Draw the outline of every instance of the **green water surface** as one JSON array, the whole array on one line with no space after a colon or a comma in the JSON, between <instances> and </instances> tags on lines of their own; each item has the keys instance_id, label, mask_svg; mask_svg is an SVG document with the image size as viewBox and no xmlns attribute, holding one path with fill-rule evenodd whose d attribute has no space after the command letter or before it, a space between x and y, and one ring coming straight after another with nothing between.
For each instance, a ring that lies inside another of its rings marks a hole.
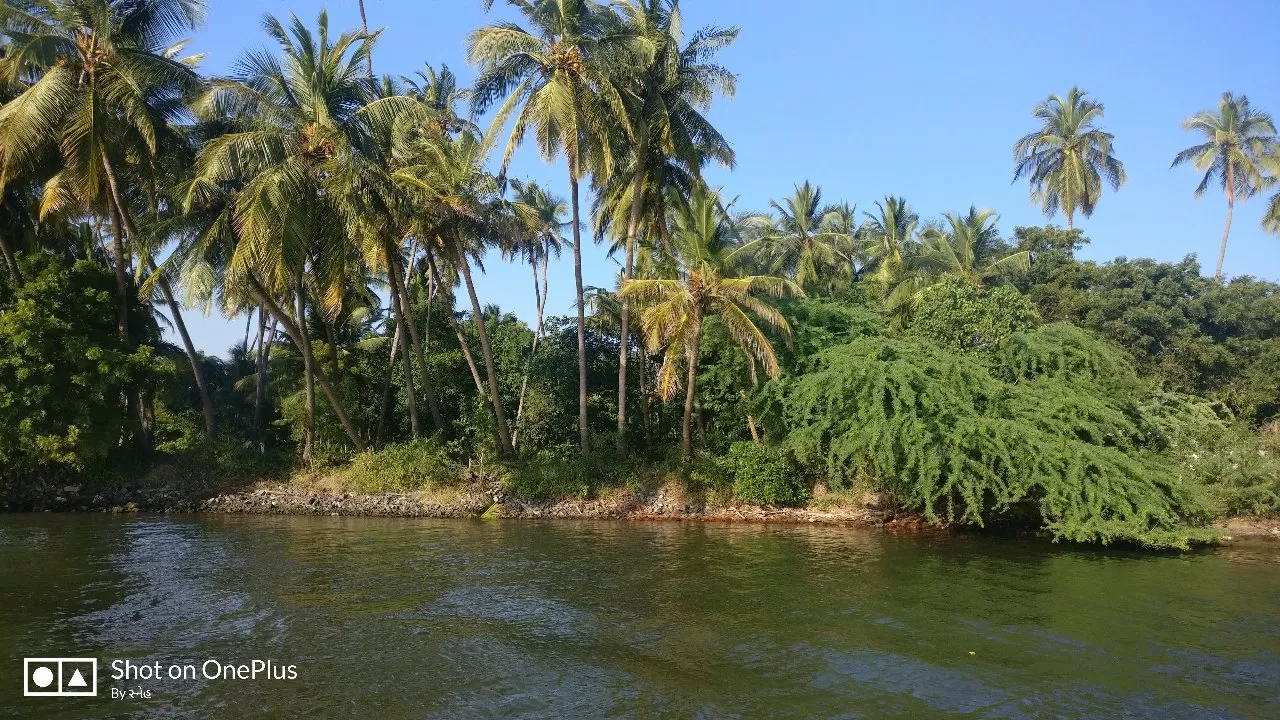
<instances>
[{"instance_id":1,"label":"green water surface","mask_svg":"<svg viewBox=\"0 0 1280 720\"><path fill-rule=\"evenodd\" d=\"M43 718L183 717L552 718L1280 718L1280 544L1260 544L1182 554L1076 548L1025 540L828 527L612 522L493 522L321 517L44 515L0 515L0 716ZM296 667L297 679L113 681L111 662L126 659L138 664L240 664L259 659ZM23 656L97 657L99 677L97 698L23 698ZM112 688L148 690L152 698L109 699Z\"/></svg>"}]
</instances>

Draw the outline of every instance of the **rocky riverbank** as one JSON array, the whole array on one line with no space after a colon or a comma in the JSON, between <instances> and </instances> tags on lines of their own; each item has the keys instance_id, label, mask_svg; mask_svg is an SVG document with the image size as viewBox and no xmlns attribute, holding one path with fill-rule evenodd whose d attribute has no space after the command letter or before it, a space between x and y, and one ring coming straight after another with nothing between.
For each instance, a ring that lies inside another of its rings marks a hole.
<instances>
[{"instance_id":1,"label":"rocky riverbank","mask_svg":"<svg viewBox=\"0 0 1280 720\"><path fill-rule=\"evenodd\" d=\"M351 493L302 490L289 485L259 487L251 491L222 494L202 501L197 509L201 511L238 513L415 517L538 519L548 518L772 522L915 526L924 524L917 516L896 514L882 494L868 494L858 504L826 507L778 508L743 505L718 505L687 497L676 488L664 487L645 493L623 490L595 499L566 499L554 502L533 502L510 497L492 489L474 488L443 495L435 493L416 493L361 495Z\"/></svg>"},{"instance_id":2,"label":"rocky riverbank","mask_svg":"<svg viewBox=\"0 0 1280 720\"><path fill-rule=\"evenodd\" d=\"M885 493L867 493L859 497L817 498L805 506L780 508L739 504L719 504L688 494L674 483L642 492L626 489L615 490L603 497L588 499L573 498L541 502L507 496L497 484L475 485L430 492L364 494L327 490L289 482L274 482L232 491L177 489L172 486L123 485L103 490L87 490L80 485L30 484L18 495L0 488L0 512L160 512L171 513L194 512L391 517L518 519L604 519L804 523L911 528L929 527L919 515L898 511ZM1280 518L1236 517L1215 522L1224 542L1280 539Z\"/></svg>"}]
</instances>

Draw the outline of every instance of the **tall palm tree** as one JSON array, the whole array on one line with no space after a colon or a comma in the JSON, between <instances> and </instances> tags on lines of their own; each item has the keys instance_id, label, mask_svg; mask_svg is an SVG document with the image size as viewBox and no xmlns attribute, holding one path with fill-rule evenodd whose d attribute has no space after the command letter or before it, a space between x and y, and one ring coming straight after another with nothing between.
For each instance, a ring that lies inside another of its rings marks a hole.
<instances>
[{"instance_id":1,"label":"tall palm tree","mask_svg":"<svg viewBox=\"0 0 1280 720\"><path fill-rule=\"evenodd\" d=\"M708 26L696 31L685 46L679 0L635 0L617 5L631 34L646 39L653 52L646 67L628 78L628 88L636 99L631 110L632 132L630 138L619 138L627 156L620 171L601 188L601 230L606 228L611 214L617 218L616 227L625 227L623 281L633 278L638 240L642 225L666 221L660 198L674 185L687 191L704 166L712 160L727 168L734 165L733 149L705 116L717 92L731 98L736 90L736 76L711 60L738 37L739 29ZM626 453L628 366L631 349L630 307L623 301L620 311L616 454L621 457ZM645 224L646 208L652 220Z\"/></svg>"},{"instance_id":2,"label":"tall palm tree","mask_svg":"<svg viewBox=\"0 0 1280 720\"><path fill-rule=\"evenodd\" d=\"M1216 180L1223 188L1227 202L1227 214L1215 271L1215 280L1221 281L1225 255L1235 201L1247 199L1266 187L1270 181L1264 173L1264 157L1277 147L1276 128L1270 115L1252 108L1247 97L1225 92L1219 100L1217 111L1208 110L1199 112L1183 122L1183 128L1204 135L1205 142L1185 149L1175 156L1172 167L1190 163L1197 171L1205 173L1195 191L1196 199L1202 197L1209 184Z\"/></svg>"},{"instance_id":3,"label":"tall palm tree","mask_svg":"<svg viewBox=\"0 0 1280 720\"><path fill-rule=\"evenodd\" d=\"M205 6L200 0L137 0L128 3L105 0L48 0L0 6L0 34L10 41L0 61L0 86L23 88L0 112L0 192L17 178L32 178L48 166L50 155L59 158L60 170L43 180L41 217L71 206L114 223L113 250L119 308L118 331L127 348L132 345L128 325L127 270L131 252L141 252L148 270L155 269L135 222L134 199L153 178L157 151L172 137L186 100L202 86L195 69L199 57L183 58L178 37L201 23ZM214 413L198 356L167 278L158 282L184 346L203 405L206 434L214 433Z\"/></svg>"},{"instance_id":4,"label":"tall palm tree","mask_svg":"<svg viewBox=\"0 0 1280 720\"><path fill-rule=\"evenodd\" d=\"M457 270L467 291L472 311L471 316L479 340L488 383L487 394L496 428L500 453L511 457L514 453L486 321L473 281L471 264L478 263L488 246L502 246L523 229L503 201L499 181L485 169L485 164L494 145L494 136L502 126L497 118L483 137L466 128L455 140L444 133L433 133L417 138L405 152L407 164L393 174L393 178L407 190L420 210L412 219L411 234L426 240L433 257L448 262Z\"/></svg>"},{"instance_id":5,"label":"tall palm tree","mask_svg":"<svg viewBox=\"0 0 1280 720\"><path fill-rule=\"evenodd\" d=\"M536 313L536 321L533 340L521 385L514 421L513 447L516 442L532 365L542 336L545 311L549 289L547 281L548 266L552 255L559 257L564 243L563 230L565 223L562 216L569 210L564 200L553 195L532 181L511 180L510 185L514 192L515 204L522 226L519 236L515 243L503 249L508 257L518 255L529 263L533 275Z\"/></svg>"},{"instance_id":6,"label":"tall palm tree","mask_svg":"<svg viewBox=\"0 0 1280 720\"><path fill-rule=\"evenodd\" d=\"M858 238L862 246L862 252L867 258L873 278L886 292L901 275L905 259L914 243L919 217L902 196L887 196L884 201L876 203L877 213L864 212L866 220L858 232Z\"/></svg>"},{"instance_id":7,"label":"tall palm tree","mask_svg":"<svg viewBox=\"0 0 1280 720\"><path fill-rule=\"evenodd\" d=\"M587 376L579 182L589 174L611 175L615 163L610 140L618 134L630 135L630 122L623 96L615 82L627 67L635 67L646 54L644 40L624 31L615 13L591 0L507 0L522 12L532 31L510 23L495 24L473 31L468 38L468 60L479 69L472 99L478 112L500 103L495 122L505 122L513 113L515 118L502 163L503 175L514 151L531 129L542 154L548 161L564 153L569 177L578 333L579 392L579 441L584 453L589 447L587 416ZM494 0L484 0L486 11Z\"/></svg>"},{"instance_id":8,"label":"tall palm tree","mask_svg":"<svg viewBox=\"0 0 1280 720\"><path fill-rule=\"evenodd\" d=\"M303 457L310 459L314 437L314 384L318 382L352 443L362 449L364 444L327 375L315 360L307 324L307 304L310 299L329 321L337 317L352 255L341 210L333 200L343 194L325 183L332 177L344 177L340 169L353 158L352 117L371 97L371 87L359 68L370 48L369 38L357 31L329 38L327 13L320 13L315 34L294 16L288 29L271 14L263 19L264 30L280 45L280 57L254 52L242 57L236 76L214 80L197 109L209 121L230 124L231 131L211 139L201 150L186 204L190 208L221 201L228 186L239 187L228 209L236 242L221 283L247 289L276 319L298 348L303 361L308 415Z\"/></svg>"},{"instance_id":9,"label":"tall palm tree","mask_svg":"<svg viewBox=\"0 0 1280 720\"><path fill-rule=\"evenodd\" d=\"M685 370L685 396L681 445L686 456L692 456L692 419L704 318L716 314L745 355L753 376L758 362L771 377L777 377L779 368L772 344L756 323L762 323L788 338L791 328L780 312L762 299L761 295L775 298L804 295L800 287L789 279L768 275L736 276L729 255L733 240L730 236L731 223L717 193L702 185L696 188L686 203L676 198L671 243L673 252L671 277L656 279L634 279L623 283L618 297L644 305L640 328L652 350L666 349L659 384L661 392L669 398L676 393L681 362Z\"/></svg>"},{"instance_id":10,"label":"tall palm tree","mask_svg":"<svg viewBox=\"0 0 1280 720\"><path fill-rule=\"evenodd\" d=\"M1114 136L1094 126L1104 113L1103 103L1086 98L1087 93L1074 86L1064 97L1053 94L1034 108L1033 115L1041 121L1041 126L1018 140L1014 147L1015 172L1013 181L1028 178L1032 188L1032 202L1040 204L1045 215L1050 218L1060 210L1066 214L1068 230L1072 229L1076 211L1087 217L1092 215L1100 198L1104 181L1117 191L1127 180L1123 164L1113 153Z\"/></svg>"},{"instance_id":11,"label":"tall palm tree","mask_svg":"<svg viewBox=\"0 0 1280 720\"><path fill-rule=\"evenodd\" d=\"M827 219L828 214L834 209L822 206L821 188L806 182L796 186L793 195L783 200L769 202L777 217L762 216L760 220L762 231L755 240L741 246L740 251L753 253L772 272L785 274L802 287L811 288L834 273L852 271L853 237L845 233L834 217Z\"/></svg>"}]
</instances>

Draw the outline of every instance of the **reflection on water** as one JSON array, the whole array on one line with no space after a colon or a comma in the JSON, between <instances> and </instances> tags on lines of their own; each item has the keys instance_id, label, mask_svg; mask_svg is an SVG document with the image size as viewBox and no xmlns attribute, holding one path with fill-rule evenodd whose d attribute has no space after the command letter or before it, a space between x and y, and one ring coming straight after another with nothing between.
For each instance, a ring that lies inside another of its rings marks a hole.
<instances>
[{"instance_id":1,"label":"reflection on water","mask_svg":"<svg viewBox=\"0 0 1280 720\"><path fill-rule=\"evenodd\" d=\"M207 516L122 518L81 515L0 516L0 713L20 717L492 717L720 717L1243 718L1280 717L1280 546L1255 545L1181 555L1071 548L1026 541L823 527L604 522L521 523L384 519ZM298 681L155 681L152 700L20 698L22 656L98 655L101 695L111 687L109 660L174 663L274 661L298 666Z\"/></svg>"}]
</instances>

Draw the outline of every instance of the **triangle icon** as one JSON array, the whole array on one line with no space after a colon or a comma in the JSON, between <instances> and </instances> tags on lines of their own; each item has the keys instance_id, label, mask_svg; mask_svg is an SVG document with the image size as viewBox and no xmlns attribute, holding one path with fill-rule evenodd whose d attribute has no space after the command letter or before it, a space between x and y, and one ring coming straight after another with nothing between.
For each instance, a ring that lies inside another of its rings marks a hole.
<instances>
[{"instance_id":1,"label":"triangle icon","mask_svg":"<svg viewBox=\"0 0 1280 720\"><path fill-rule=\"evenodd\" d=\"M80 671L77 669L67 684L68 687L86 687L88 685Z\"/></svg>"}]
</instances>

